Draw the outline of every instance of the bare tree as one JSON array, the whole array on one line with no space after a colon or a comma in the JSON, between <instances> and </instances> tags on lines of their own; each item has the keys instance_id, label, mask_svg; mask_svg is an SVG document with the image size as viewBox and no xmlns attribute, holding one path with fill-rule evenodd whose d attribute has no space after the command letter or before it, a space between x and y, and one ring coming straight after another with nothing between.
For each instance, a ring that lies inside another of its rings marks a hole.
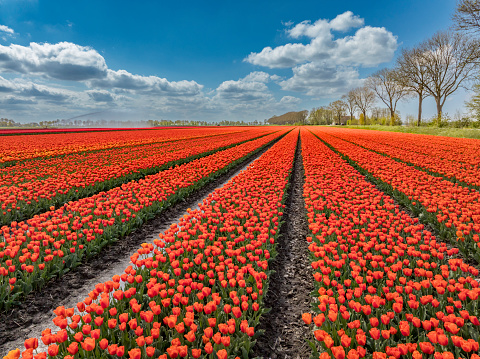
<instances>
[{"instance_id":1,"label":"bare tree","mask_svg":"<svg viewBox=\"0 0 480 359\"><path fill-rule=\"evenodd\" d=\"M353 118L356 110L356 106L355 104L353 91L349 91L348 94L342 96L342 99L346 105L346 109L349 114L350 118L350 124L353 120Z\"/></svg>"},{"instance_id":2,"label":"bare tree","mask_svg":"<svg viewBox=\"0 0 480 359\"><path fill-rule=\"evenodd\" d=\"M401 83L397 82L397 75L395 70L387 69L386 68L378 71L366 79L366 86L375 92L379 99L387 106L390 111L390 123L392 126L395 122L395 114L398 101L407 95L408 91Z\"/></svg>"},{"instance_id":3,"label":"bare tree","mask_svg":"<svg viewBox=\"0 0 480 359\"><path fill-rule=\"evenodd\" d=\"M425 90L425 85L428 80L427 71L423 58L423 51L418 47L409 50L405 49L403 50L401 55L397 60L396 73L396 81L412 92L417 94L418 98L418 113L417 126L420 126L422 115L422 108L423 100L430 94Z\"/></svg>"},{"instance_id":4,"label":"bare tree","mask_svg":"<svg viewBox=\"0 0 480 359\"><path fill-rule=\"evenodd\" d=\"M457 3L457 8L453 16L453 20L455 23L457 31L458 30L469 32L480 32L480 1L476 0L462 0Z\"/></svg>"},{"instance_id":5,"label":"bare tree","mask_svg":"<svg viewBox=\"0 0 480 359\"><path fill-rule=\"evenodd\" d=\"M330 108L336 121L333 122L337 123L340 125L342 116L344 116L346 108L346 103L341 100L337 100L331 103L330 103L328 107Z\"/></svg>"},{"instance_id":6,"label":"bare tree","mask_svg":"<svg viewBox=\"0 0 480 359\"><path fill-rule=\"evenodd\" d=\"M478 41L470 38L464 34L448 32L439 32L421 45L422 55L421 59L422 63L425 67L427 80L424 84L426 90L435 100L437 108L437 116L440 121L443 107L447 98L459 88L477 67L477 62L479 58L479 50Z\"/></svg>"},{"instance_id":7,"label":"bare tree","mask_svg":"<svg viewBox=\"0 0 480 359\"><path fill-rule=\"evenodd\" d=\"M371 108L375 101L375 94L372 90L365 86L359 87L352 90L353 97L355 105L363 115L364 121L366 121L367 117L367 111Z\"/></svg>"}]
</instances>

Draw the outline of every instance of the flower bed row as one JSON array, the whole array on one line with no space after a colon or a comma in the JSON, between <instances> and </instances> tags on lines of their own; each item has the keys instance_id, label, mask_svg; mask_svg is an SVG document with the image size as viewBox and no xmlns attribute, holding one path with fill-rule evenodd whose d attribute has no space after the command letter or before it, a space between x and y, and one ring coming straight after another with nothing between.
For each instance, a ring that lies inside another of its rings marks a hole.
<instances>
[{"instance_id":1,"label":"flower bed row","mask_svg":"<svg viewBox=\"0 0 480 359\"><path fill-rule=\"evenodd\" d=\"M23 135L2 137L0 144L0 165L7 162L21 161L33 158L43 157L58 156L78 152L100 150L124 146L130 146L155 143L167 141L185 139L190 137L209 136L213 134L217 134L243 131L246 129L241 127L217 128L197 128L147 129L143 130L95 132L86 132L70 133L67 135L47 134L43 135Z\"/></svg>"},{"instance_id":2,"label":"flower bed row","mask_svg":"<svg viewBox=\"0 0 480 359\"><path fill-rule=\"evenodd\" d=\"M427 230L418 220L399 210L392 199L379 190L344 160L306 130L302 135L302 153L305 171L304 195L311 235L308 239L316 288L314 294L317 299L313 309L315 314L305 313L302 318L312 329L312 348L316 356L325 359L332 357L337 359L350 358L478 358L480 315L478 270L459 259L450 257L459 251L455 248L449 249Z\"/></svg>"},{"instance_id":3,"label":"flower bed row","mask_svg":"<svg viewBox=\"0 0 480 359\"><path fill-rule=\"evenodd\" d=\"M313 130L314 133L350 160L351 164L366 175L384 191L395 198L398 202L409 209L424 222L435 228L442 238L449 240L467 257L472 258L480 264L480 192L467 188L428 174L384 156L372 152L353 144L329 135L321 131Z\"/></svg>"},{"instance_id":4,"label":"flower bed row","mask_svg":"<svg viewBox=\"0 0 480 359\"><path fill-rule=\"evenodd\" d=\"M174 165L184 163L195 159L272 132L261 129L255 129L241 133L210 136L156 144L124 147L58 157L32 160L9 167L0 169L0 226L16 221L24 220L46 211L52 206L56 207L72 200L90 196L96 193L116 187L133 180L139 180L147 175L151 175Z\"/></svg>"},{"instance_id":5,"label":"flower bed row","mask_svg":"<svg viewBox=\"0 0 480 359\"><path fill-rule=\"evenodd\" d=\"M415 145L405 140L405 135L394 133L379 133L371 134L371 131L347 131L336 129L326 129L325 132L334 136L353 143L365 148L388 156L413 166L435 176L441 176L455 183L461 182L465 185L476 189L480 189L480 176L478 175L480 171L480 142L470 151L459 154L454 151L456 142L452 142L450 146L445 148L448 152L440 151L436 151L435 143L431 143L429 138L422 138L422 136L417 136ZM421 153L417 144L421 143Z\"/></svg>"},{"instance_id":6,"label":"flower bed row","mask_svg":"<svg viewBox=\"0 0 480 359\"><path fill-rule=\"evenodd\" d=\"M0 136L28 135L39 134L63 134L67 133L88 132L99 132L120 131L143 130L150 128L40 128L42 129L36 128L4 128L0 130ZM163 127L154 127L158 129Z\"/></svg>"},{"instance_id":7,"label":"flower bed row","mask_svg":"<svg viewBox=\"0 0 480 359\"><path fill-rule=\"evenodd\" d=\"M378 143L394 146L401 149L406 149L436 158L445 159L456 162L460 162L477 166L480 165L480 159L477 157L480 150L480 141L477 139L459 138L440 136L417 134L367 130L345 129L340 130L351 135L354 133L365 139ZM330 128L325 128L322 130L331 131L337 131L340 129Z\"/></svg>"},{"instance_id":8,"label":"flower bed row","mask_svg":"<svg viewBox=\"0 0 480 359\"><path fill-rule=\"evenodd\" d=\"M145 244L131 257L133 265L128 267L123 274L114 276L111 281L99 284L77 308L56 308L55 330L44 330L41 340L48 346L46 353L37 354L37 358L114 358L118 357L141 358L216 358L220 359L241 357L246 359L254 340L260 334L254 330L264 310L263 301L268 285L268 261L275 256L275 242L283 213L286 189L293 163L298 136L298 129L284 137L245 170L208 196L198 210L190 211L152 244ZM25 341L24 358L31 358L39 340L33 338Z\"/></svg>"},{"instance_id":9,"label":"flower bed row","mask_svg":"<svg viewBox=\"0 0 480 359\"><path fill-rule=\"evenodd\" d=\"M242 160L252 155L288 131L287 129L216 153L147 177L139 181L133 181L108 191L100 193L94 196L67 203L59 209L46 212L24 222L16 223L1 228L0 247L0 308L8 307L19 297L42 285L54 276L61 276L70 268L78 266L83 257L97 253L106 245L123 237L139 226L146 220L152 218L167 206L205 185L205 183L225 172Z\"/></svg>"}]
</instances>

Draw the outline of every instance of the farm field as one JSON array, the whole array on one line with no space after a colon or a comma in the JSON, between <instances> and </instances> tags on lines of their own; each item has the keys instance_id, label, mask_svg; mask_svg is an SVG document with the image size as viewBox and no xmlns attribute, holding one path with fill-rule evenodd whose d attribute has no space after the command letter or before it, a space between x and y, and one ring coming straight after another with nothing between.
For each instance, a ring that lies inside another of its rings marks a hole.
<instances>
[{"instance_id":1,"label":"farm field","mask_svg":"<svg viewBox=\"0 0 480 359\"><path fill-rule=\"evenodd\" d=\"M5 358L279 358L390 358L479 358L480 324L480 140L332 127L256 127L164 128L36 134L9 134L0 141L0 353Z\"/></svg>"}]
</instances>

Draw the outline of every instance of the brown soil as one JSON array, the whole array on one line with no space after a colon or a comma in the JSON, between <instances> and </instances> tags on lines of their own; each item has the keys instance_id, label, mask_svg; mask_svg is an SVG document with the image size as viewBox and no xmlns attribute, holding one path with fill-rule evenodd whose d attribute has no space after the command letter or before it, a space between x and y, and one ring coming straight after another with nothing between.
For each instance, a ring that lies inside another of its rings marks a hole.
<instances>
[{"instance_id":1,"label":"brown soil","mask_svg":"<svg viewBox=\"0 0 480 359\"><path fill-rule=\"evenodd\" d=\"M277 248L278 254L272 264L271 269L276 270L270 280L269 289L266 296L265 306L272 310L261 319L259 327L265 331L254 347L252 356L267 359L307 358L311 356L311 350L307 343L307 339L311 336L308 326L302 321L302 314L311 310L311 293L314 289L313 270L310 264L307 238L308 232L307 215L303 195L304 173L301 151L301 144L299 139L289 190L284 218L284 222L280 230L280 236Z\"/></svg>"}]
</instances>

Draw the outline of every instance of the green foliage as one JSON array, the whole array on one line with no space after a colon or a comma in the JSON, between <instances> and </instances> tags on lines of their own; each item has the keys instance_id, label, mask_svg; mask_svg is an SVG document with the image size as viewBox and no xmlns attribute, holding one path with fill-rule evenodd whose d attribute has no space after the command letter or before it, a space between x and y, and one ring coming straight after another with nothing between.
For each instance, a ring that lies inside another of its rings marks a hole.
<instances>
[{"instance_id":1,"label":"green foliage","mask_svg":"<svg viewBox=\"0 0 480 359\"><path fill-rule=\"evenodd\" d=\"M333 112L330 108L323 106L322 107L314 108L310 111L310 114L307 120L308 123L312 125L328 125L333 124L334 120L333 119Z\"/></svg>"},{"instance_id":2,"label":"green foliage","mask_svg":"<svg viewBox=\"0 0 480 359\"><path fill-rule=\"evenodd\" d=\"M349 126L350 128L383 131L387 131L407 133L424 134L429 135L442 136L462 138L469 138L480 139L480 128L459 128L445 127L441 128L432 126L422 125L421 127L399 126L392 126L372 125L370 126Z\"/></svg>"},{"instance_id":3,"label":"green foliage","mask_svg":"<svg viewBox=\"0 0 480 359\"><path fill-rule=\"evenodd\" d=\"M364 113L361 113L359 119L359 124L362 126L366 124L364 115L362 114Z\"/></svg>"}]
</instances>

